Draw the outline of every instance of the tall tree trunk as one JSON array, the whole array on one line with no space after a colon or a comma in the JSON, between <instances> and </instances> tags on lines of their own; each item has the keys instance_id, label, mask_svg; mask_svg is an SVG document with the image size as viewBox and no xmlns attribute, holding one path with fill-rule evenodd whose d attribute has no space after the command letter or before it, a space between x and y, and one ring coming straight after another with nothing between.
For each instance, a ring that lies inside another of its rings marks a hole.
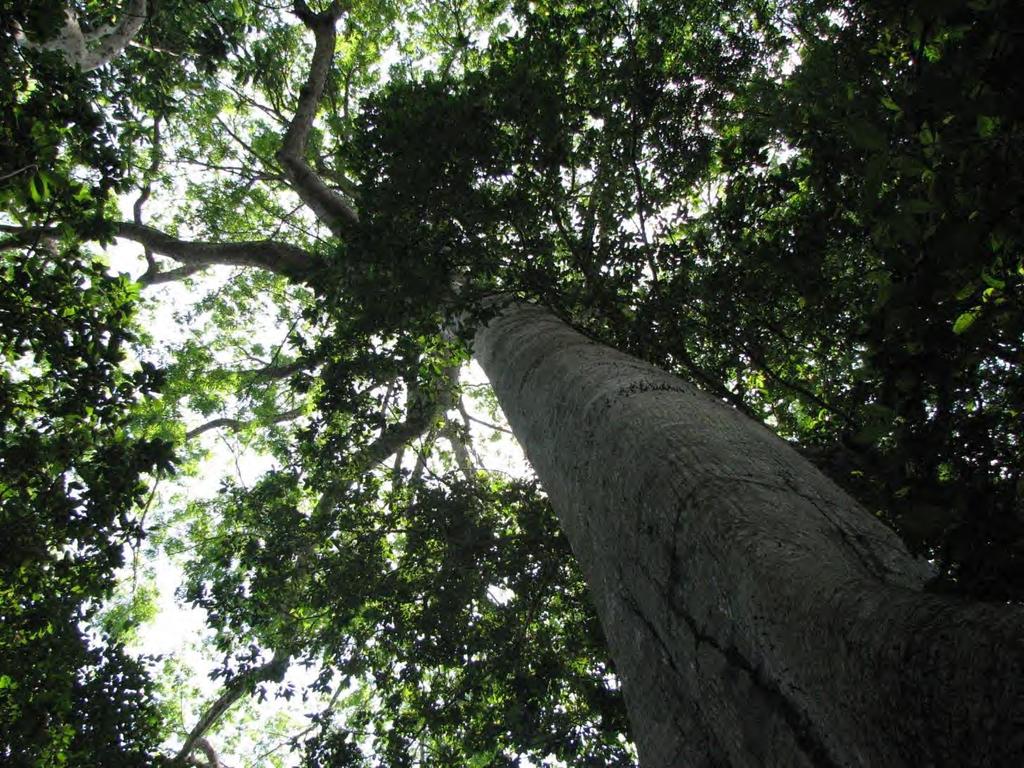
<instances>
[{"instance_id":1,"label":"tall tree trunk","mask_svg":"<svg viewBox=\"0 0 1024 768\"><path fill-rule=\"evenodd\" d=\"M618 670L643 768L698 766L827 766L1024 765L1024 608L962 602L923 592L927 566L912 559L896 536L770 431L674 376L587 339L541 308L518 304L508 308L477 333L475 351L517 436L551 499L585 575Z\"/></svg>"}]
</instances>

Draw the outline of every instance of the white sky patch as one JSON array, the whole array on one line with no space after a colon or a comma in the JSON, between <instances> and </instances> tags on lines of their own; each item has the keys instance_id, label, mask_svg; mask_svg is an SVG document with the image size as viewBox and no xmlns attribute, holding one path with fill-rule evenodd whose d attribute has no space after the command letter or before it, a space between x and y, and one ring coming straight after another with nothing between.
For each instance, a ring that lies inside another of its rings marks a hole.
<instances>
[{"instance_id":1,"label":"white sky patch","mask_svg":"<svg viewBox=\"0 0 1024 768\"><path fill-rule=\"evenodd\" d=\"M487 589L487 595L490 601L496 605L501 606L506 604L514 598L515 594L513 590L497 585L490 585Z\"/></svg>"},{"instance_id":2,"label":"white sky patch","mask_svg":"<svg viewBox=\"0 0 1024 768\"><path fill-rule=\"evenodd\" d=\"M800 65L802 61L799 49L795 44L790 49L786 58L781 65L781 74L787 77L791 75Z\"/></svg>"},{"instance_id":3,"label":"white sky patch","mask_svg":"<svg viewBox=\"0 0 1024 768\"><path fill-rule=\"evenodd\" d=\"M482 462L482 468L490 472L497 472L513 478L527 478L532 476L533 472L520 446L511 433L507 420L498 406L492 415L475 397L464 397L467 412L472 419L469 426L472 443ZM471 391L489 386L486 376L477 362L473 360L461 371L461 383ZM453 413L453 418L459 417Z\"/></svg>"}]
</instances>

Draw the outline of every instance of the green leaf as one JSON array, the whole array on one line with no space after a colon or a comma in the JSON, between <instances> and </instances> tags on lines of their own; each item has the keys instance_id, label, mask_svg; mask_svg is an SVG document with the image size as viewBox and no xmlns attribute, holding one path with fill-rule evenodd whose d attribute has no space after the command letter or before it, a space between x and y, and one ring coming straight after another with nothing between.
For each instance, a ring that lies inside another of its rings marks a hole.
<instances>
[{"instance_id":1,"label":"green leaf","mask_svg":"<svg viewBox=\"0 0 1024 768\"><path fill-rule=\"evenodd\" d=\"M49 173L44 170L39 170L39 176L42 186L42 196L44 200L48 199L50 196L50 189L51 181L53 178Z\"/></svg>"},{"instance_id":2,"label":"green leaf","mask_svg":"<svg viewBox=\"0 0 1024 768\"><path fill-rule=\"evenodd\" d=\"M955 294L955 298L959 301L962 301L968 298L974 294L977 288L976 282L972 281L963 287Z\"/></svg>"},{"instance_id":3,"label":"green leaf","mask_svg":"<svg viewBox=\"0 0 1024 768\"><path fill-rule=\"evenodd\" d=\"M953 332L956 334L962 334L968 330L975 322L977 318L977 312L973 310L970 310L958 316L953 326Z\"/></svg>"},{"instance_id":4,"label":"green leaf","mask_svg":"<svg viewBox=\"0 0 1024 768\"><path fill-rule=\"evenodd\" d=\"M1005 289L1006 285L1005 281L996 278L983 269L981 273L981 276L984 282L990 287L999 290Z\"/></svg>"},{"instance_id":5,"label":"green leaf","mask_svg":"<svg viewBox=\"0 0 1024 768\"><path fill-rule=\"evenodd\" d=\"M994 134L998 126L998 119L987 115L977 115L977 129L978 135L982 138L989 138Z\"/></svg>"},{"instance_id":6,"label":"green leaf","mask_svg":"<svg viewBox=\"0 0 1024 768\"><path fill-rule=\"evenodd\" d=\"M862 119L855 119L849 123L848 131L850 136L855 144L865 149L873 151L879 151L883 149L887 146L887 140L886 136L878 127L867 121Z\"/></svg>"}]
</instances>

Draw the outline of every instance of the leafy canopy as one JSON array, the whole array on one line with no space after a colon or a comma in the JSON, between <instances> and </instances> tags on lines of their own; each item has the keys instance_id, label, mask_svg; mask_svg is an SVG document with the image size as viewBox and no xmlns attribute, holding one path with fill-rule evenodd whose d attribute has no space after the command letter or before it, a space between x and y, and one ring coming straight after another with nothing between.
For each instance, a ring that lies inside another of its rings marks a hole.
<instances>
[{"instance_id":1,"label":"leafy canopy","mask_svg":"<svg viewBox=\"0 0 1024 768\"><path fill-rule=\"evenodd\" d=\"M1009 0L873 3L807 0L504 2L196 3L152 2L141 35L107 66L82 74L59 56L4 40L0 190L5 218L3 516L18 541L3 561L4 652L13 660L0 680L0 720L23 761L153 754L162 736L200 762L223 712L213 705L159 721L144 668L120 649L114 620L91 622L130 543L181 563L184 600L206 610L223 701L300 696L314 712L289 742L306 765L518 765L553 757L571 764L630 764L625 711L579 575L537 486L480 471L472 443L487 415L487 394L459 378L484 298L507 292L546 303L587 334L690 379L790 440L937 567L932 588L987 600L1019 600L1024 589L1024 483L1021 476L1022 263L1021 8ZM227 481L213 499L161 503L145 525L144 473L168 472L173 441L182 473L202 473L211 434L271 457L272 468L254 483ZM142 286L181 280L192 293L174 317L181 331L165 348L135 330L132 280L109 277L88 248L119 235L142 244L147 261ZM65 5L9 2L6 17L36 41L55 33ZM117 19L117 3L76 4L83 30ZM290 663L316 672L302 691L283 671ZM104 724L75 736L67 727L84 716ZM116 195L136 201L128 222Z\"/></svg>"}]
</instances>

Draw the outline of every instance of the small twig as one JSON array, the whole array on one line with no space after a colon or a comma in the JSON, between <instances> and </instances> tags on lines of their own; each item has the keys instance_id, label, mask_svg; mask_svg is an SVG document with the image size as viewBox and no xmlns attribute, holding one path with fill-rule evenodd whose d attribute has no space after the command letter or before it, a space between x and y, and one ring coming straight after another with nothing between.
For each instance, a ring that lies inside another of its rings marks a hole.
<instances>
[{"instance_id":1,"label":"small twig","mask_svg":"<svg viewBox=\"0 0 1024 768\"><path fill-rule=\"evenodd\" d=\"M511 430L475 417L467 413L464 414L466 418L481 425L489 428L498 431L514 436L514 434Z\"/></svg>"},{"instance_id":2,"label":"small twig","mask_svg":"<svg viewBox=\"0 0 1024 768\"><path fill-rule=\"evenodd\" d=\"M7 179L20 174L25 171L29 170L33 170L37 168L37 165L33 163L16 170L0 176L0 181L3 181Z\"/></svg>"},{"instance_id":3,"label":"small twig","mask_svg":"<svg viewBox=\"0 0 1024 768\"><path fill-rule=\"evenodd\" d=\"M143 207L150 197L152 190L152 178L158 170L161 158L160 143L160 117L158 116L154 119L153 128L152 153L151 162L147 170L145 183L133 206L133 218L136 225L143 225L142 213ZM140 282L149 276L155 276L160 272L152 250L148 245L144 245L144 254L147 264L147 269Z\"/></svg>"}]
</instances>

